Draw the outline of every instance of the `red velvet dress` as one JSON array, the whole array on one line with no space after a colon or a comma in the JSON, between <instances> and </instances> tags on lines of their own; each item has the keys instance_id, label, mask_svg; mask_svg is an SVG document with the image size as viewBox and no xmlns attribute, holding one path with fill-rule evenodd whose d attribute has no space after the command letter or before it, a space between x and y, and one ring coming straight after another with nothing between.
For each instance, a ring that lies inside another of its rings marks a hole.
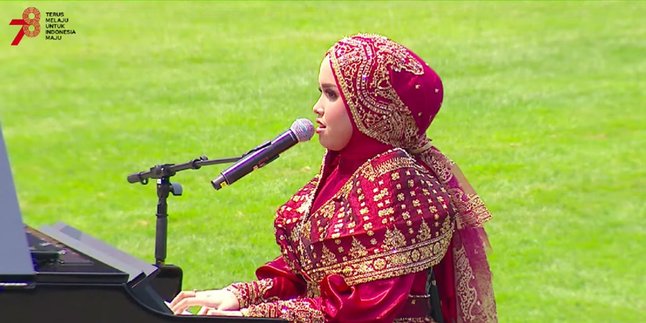
<instances>
[{"instance_id":1,"label":"red velvet dress","mask_svg":"<svg viewBox=\"0 0 646 323\"><path fill-rule=\"evenodd\" d=\"M329 152L325 159L322 172L300 190L285 204L279 208L275 222L277 241L281 247L282 256L257 269L258 282L233 284L229 289L237 294L246 315L264 317L280 317L297 322L357 322L430 321L429 297L426 293L427 269L439 262L446 251L452 236L455 212L447 192L429 171L419 166L409 154L400 149L392 149L356 132L348 146L341 153Z\"/></svg>"}]
</instances>

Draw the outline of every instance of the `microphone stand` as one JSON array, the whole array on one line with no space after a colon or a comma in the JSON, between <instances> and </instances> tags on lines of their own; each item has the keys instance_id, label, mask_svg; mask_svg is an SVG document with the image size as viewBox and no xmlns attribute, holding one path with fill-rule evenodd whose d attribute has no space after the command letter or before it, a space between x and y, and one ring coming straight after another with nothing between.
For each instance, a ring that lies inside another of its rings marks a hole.
<instances>
[{"instance_id":1,"label":"microphone stand","mask_svg":"<svg viewBox=\"0 0 646 323\"><path fill-rule=\"evenodd\" d=\"M148 184L150 178L157 179L157 197L155 247L155 265L159 270L152 283L157 291L162 295L164 299L171 299L181 290L182 276L182 271L179 267L165 264L165 260L167 253L167 219L168 215L167 210L168 205L167 200L170 194L177 196L181 196L183 191L182 186L178 183L170 183L170 177L174 176L177 172L189 169L198 169L203 166L236 162L243 157L223 158L210 160L205 156L201 156L183 164L162 164L151 167L148 171L144 171L128 175L127 179L129 183L140 183L144 185ZM256 148L250 152L260 148Z\"/></svg>"},{"instance_id":2,"label":"microphone stand","mask_svg":"<svg viewBox=\"0 0 646 323\"><path fill-rule=\"evenodd\" d=\"M176 196L181 196L183 191L181 184L170 182L170 177L174 176L177 172L189 169L198 169L204 166L227 163L231 163L237 161L243 157L224 158L209 160L205 155L200 157L182 164L162 164L151 167L149 171L144 171L132 174L127 177L128 183L140 183L144 185L148 184L149 179L157 179L157 196L158 198L156 216L157 220L156 225L155 253L156 265L164 265L166 256L167 238L167 219L168 215L167 211L169 192Z\"/></svg>"}]
</instances>

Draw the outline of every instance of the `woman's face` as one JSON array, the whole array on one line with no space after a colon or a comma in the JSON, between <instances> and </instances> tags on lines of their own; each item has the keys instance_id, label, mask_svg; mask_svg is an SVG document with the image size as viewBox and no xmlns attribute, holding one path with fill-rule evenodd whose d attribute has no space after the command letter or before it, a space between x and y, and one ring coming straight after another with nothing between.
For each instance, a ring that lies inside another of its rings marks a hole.
<instances>
[{"instance_id":1,"label":"woman's face","mask_svg":"<svg viewBox=\"0 0 646 323\"><path fill-rule=\"evenodd\" d=\"M339 151L347 145L352 135L352 124L347 112L339 90L336 85L328 57L326 56L321 65L319 76L319 89L321 96L312 109L319 116L316 120L318 125L316 132L319 136L319 140L320 144L329 150L335 151Z\"/></svg>"}]
</instances>

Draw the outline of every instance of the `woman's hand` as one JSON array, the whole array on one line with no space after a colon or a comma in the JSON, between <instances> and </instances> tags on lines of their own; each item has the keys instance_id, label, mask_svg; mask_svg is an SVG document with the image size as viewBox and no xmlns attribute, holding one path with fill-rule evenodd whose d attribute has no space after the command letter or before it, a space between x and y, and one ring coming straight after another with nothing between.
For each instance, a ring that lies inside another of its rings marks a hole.
<instances>
[{"instance_id":1,"label":"woman's hand","mask_svg":"<svg viewBox=\"0 0 646 323\"><path fill-rule=\"evenodd\" d=\"M183 312L187 309L194 306L201 306L202 308L199 314L203 312L208 313L211 311L217 312L218 316L220 312L229 311L234 311L232 316L241 316L241 314L235 315L235 313L239 313L239 304L237 298L232 292L222 289L220 290L194 291L182 291L174 298L170 304L170 307L174 314L179 314ZM217 315L215 314L206 314L209 315Z\"/></svg>"}]
</instances>

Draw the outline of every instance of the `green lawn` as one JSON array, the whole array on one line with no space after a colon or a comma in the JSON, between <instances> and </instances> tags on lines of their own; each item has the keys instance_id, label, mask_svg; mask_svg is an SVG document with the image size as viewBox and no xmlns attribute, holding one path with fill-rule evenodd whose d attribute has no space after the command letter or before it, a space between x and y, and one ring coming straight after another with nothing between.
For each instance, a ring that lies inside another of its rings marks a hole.
<instances>
[{"instance_id":1,"label":"green lawn","mask_svg":"<svg viewBox=\"0 0 646 323\"><path fill-rule=\"evenodd\" d=\"M126 175L163 162L184 162L204 154L211 158L236 156L287 128L298 117L314 118L311 107L318 96L317 73L323 54L338 38L358 32L382 33L410 47L429 62L445 80L445 105L429 132L435 143L460 164L495 216L487 226L493 248L491 260L500 319L504 322L569 322L642 321L646 315L645 209L646 83L646 22L646 3L632 2L358 3L218 3L136 2L132 3L14 2L0 4L0 113L25 221L35 227L61 220L137 256L153 262L156 187L127 184ZM286 152L278 161L221 191L214 191L209 183L223 167L219 166L184 172L173 178L184 186L184 197L171 197L168 262L184 267L186 289L224 286L233 281L252 279L254 268L277 255L272 226L273 211L318 170L323 150L315 140ZM58 42L26 37L18 47L9 46L18 29L7 24L31 4L43 11L63 11L77 33Z\"/></svg>"}]
</instances>

